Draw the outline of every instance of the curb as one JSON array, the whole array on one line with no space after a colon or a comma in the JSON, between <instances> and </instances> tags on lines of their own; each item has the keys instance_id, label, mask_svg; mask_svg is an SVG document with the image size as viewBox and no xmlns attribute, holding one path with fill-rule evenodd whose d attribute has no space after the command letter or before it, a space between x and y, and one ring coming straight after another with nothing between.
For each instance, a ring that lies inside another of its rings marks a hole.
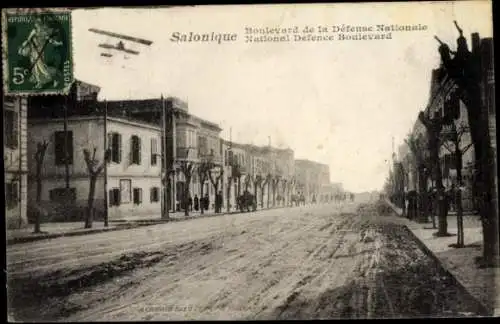
<instances>
[{"instance_id":1,"label":"curb","mask_svg":"<svg viewBox=\"0 0 500 324\"><path fill-rule=\"evenodd\" d=\"M406 230L415 241L425 254L433 259L444 272L448 276L450 277L454 285L455 285L460 289L462 293L469 297L474 304L474 308L476 308L476 313L482 316L492 316L493 314L492 310L489 310L487 306L486 306L472 295L465 287L447 268L442 262L406 225L403 225L404 230Z\"/></svg>"},{"instance_id":2,"label":"curb","mask_svg":"<svg viewBox=\"0 0 500 324\"><path fill-rule=\"evenodd\" d=\"M91 229L75 232L68 232L47 234L38 236L33 236L17 237L6 240L6 245L11 245L34 242L35 241L47 240L56 238L78 236L108 232L131 229L144 226L149 226L173 222L180 222L195 219L214 217L225 215L244 214L248 212L233 211L228 213L227 212L216 214L206 214L198 216L182 216L182 218L176 218L152 220L136 220L132 221L122 220L116 220L108 222L110 223L116 223L115 227L95 229ZM273 207L249 212L257 212L276 209L287 208L288 207Z\"/></svg>"}]
</instances>

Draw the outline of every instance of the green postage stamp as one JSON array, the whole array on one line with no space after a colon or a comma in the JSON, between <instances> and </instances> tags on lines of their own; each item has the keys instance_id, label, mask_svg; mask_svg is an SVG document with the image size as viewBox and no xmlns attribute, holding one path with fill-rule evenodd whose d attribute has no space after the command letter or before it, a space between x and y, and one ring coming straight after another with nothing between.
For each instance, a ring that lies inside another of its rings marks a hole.
<instances>
[{"instance_id":1,"label":"green postage stamp","mask_svg":"<svg viewBox=\"0 0 500 324\"><path fill-rule=\"evenodd\" d=\"M2 61L4 72L4 93L8 95L54 95L67 94L73 82L73 66L71 28L71 11L67 9L4 9L2 13Z\"/></svg>"}]
</instances>

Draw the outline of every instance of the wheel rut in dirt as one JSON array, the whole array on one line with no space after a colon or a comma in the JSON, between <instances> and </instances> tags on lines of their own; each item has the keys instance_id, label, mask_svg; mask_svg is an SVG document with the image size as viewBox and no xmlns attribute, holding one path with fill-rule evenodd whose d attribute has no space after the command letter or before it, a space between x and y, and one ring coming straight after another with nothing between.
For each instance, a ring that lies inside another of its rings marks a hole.
<instances>
[{"instance_id":1,"label":"wheel rut in dirt","mask_svg":"<svg viewBox=\"0 0 500 324\"><path fill-rule=\"evenodd\" d=\"M44 305L54 299L63 299L71 295L119 278L141 268L149 268L161 262L174 264L178 258L185 253L202 256L209 253L216 248L216 238L204 241L195 241L167 247L158 251L142 252L142 251L127 253L111 261L88 267L69 271L59 270L38 277L29 275L18 277L8 277L8 292L10 308L15 315L16 320L22 320L41 319L39 310L44 308ZM69 307L60 301L55 308L51 302L51 310L43 315L51 319L55 316L64 317L78 311L78 307ZM139 283L132 280L122 287L122 289Z\"/></svg>"}]
</instances>

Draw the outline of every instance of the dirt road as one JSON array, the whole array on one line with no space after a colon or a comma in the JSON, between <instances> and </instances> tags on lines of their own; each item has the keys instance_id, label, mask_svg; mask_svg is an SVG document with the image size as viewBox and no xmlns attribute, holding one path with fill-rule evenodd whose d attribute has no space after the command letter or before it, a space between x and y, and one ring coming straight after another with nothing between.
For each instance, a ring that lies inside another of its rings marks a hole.
<instances>
[{"instance_id":1,"label":"dirt road","mask_svg":"<svg viewBox=\"0 0 500 324\"><path fill-rule=\"evenodd\" d=\"M7 248L11 318L21 320L65 320L70 321L121 320L253 319L373 318L380 317L465 315L478 312L473 300L462 292L416 244L394 216L378 216L371 211L359 212L355 203L338 208L331 205L282 209L210 218L100 234L15 245Z\"/></svg>"}]
</instances>

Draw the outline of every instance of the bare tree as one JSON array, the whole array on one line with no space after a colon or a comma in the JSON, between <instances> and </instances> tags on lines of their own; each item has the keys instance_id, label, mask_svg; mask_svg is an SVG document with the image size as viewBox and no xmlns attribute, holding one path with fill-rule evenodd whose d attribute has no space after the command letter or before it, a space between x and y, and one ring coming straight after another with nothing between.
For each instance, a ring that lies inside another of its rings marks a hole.
<instances>
[{"instance_id":1,"label":"bare tree","mask_svg":"<svg viewBox=\"0 0 500 324\"><path fill-rule=\"evenodd\" d=\"M184 190L182 196L182 200L181 205L185 206L184 207L184 212L185 216L189 216L189 207L187 201L188 198L190 193L190 185L195 165L193 162L185 160L179 162L180 166L180 169L184 176L185 180Z\"/></svg>"},{"instance_id":2,"label":"bare tree","mask_svg":"<svg viewBox=\"0 0 500 324\"><path fill-rule=\"evenodd\" d=\"M413 134L409 134L405 141L411 152L413 157L416 164L417 173L418 193L418 207L419 221L427 221L428 205L429 200L427 196L427 185L426 162L424 151L426 149L421 136L414 136ZM434 214L432 214L433 229L435 227L435 221Z\"/></svg>"},{"instance_id":3,"label":"bare tree","mask_svg":"<svg viewBox=\"0 0 500 324\"><path fill-rule=\"evenodd\" d=\"M285 196L286 198L286 193L288 182L288 180L284 178L282 179L281 180L281 192L280 194L283 206L285 206L286 202Z\"/></svg>"},{"instance_id":4,"label":"bare tree","mask_svg":"<svg viewBox=\"0 0 500 324\"><path fill-rule=\"evenodd\" d=\"M210 171L211 170L213 169L214 165L211 158L209 157L201 160L198 166L197 171L199 179L200 185L200 198L203 199L204 195L204 185L207 180L208 180ZM204 215L204 204L200 204L200 213Z\"/></svg>"},{"instance_id":5,"label":"bare tree","mask_svg":"<svg viewBox=\"0 0 500 324\"><path fill-rule=\"evenodd\" d=\"M442 172L440 166L439 154L440 142L440 135L443 125L450 123L445 117L440 117L430 118L421 111L418 116L421 123L425 126L428 136L428 147L430 155L431 164L433 171L437 192L438 222L438 231L435 236L447 236L451 235L447 231L447 205L442 178Z\"/></svg>"},{"instance_id":6,"label":"bare tree","mask_svg":"<svg viewBox=\"0 0 500 324\"><path fill-rule=\"evenodd\" d=\"M245 177L244 182L244 190L246 193L249 189L251 183L253 183L252 178L253 176L249 174L248 173Z\"/></svg>"},{"instance_id":7,"label":"bare tree","mask_svg":"<svg viewBox=\"0 0 500 324\"><path fill-rule=\"evenodd\" d=\"M236 193L235 192L236 198L236 203L239 196L239 181L241 177L242 174L240 166L233 158L233 161L231 161L231 174L228 178L228 186L227 191L228 189L227 198L227 210L229 213L230 209L231 188L234 180L238 181L238 189Z\"/></svg>"},{"instance_id":8,"label":"bare tree","mask_svg":"<svg viewBox=\"0 0 500 324\"><path fill-rule=\"evenodd\" d=\"M85 149L83 151L85 163L86 163L90 181L89 188L88 202L85 221L85 228L92 228L93 217L94 211L94 204L95 190L97 178L104 168L106 163L108 163L110 159L111 153L109 149L105 151L104 160L101 164L95 157L97 148L94 147L92 157L89 150Z\"/></svg>"},{"instance_id":9,"label":"bare tree","mask_svg":"<svg viewBox=\"0 0 500 324\"><path fill-rule=\"evenodd\" d=\"M493 61L487 61L481 53L480 39L477 33L472 33L472 51L469 51L467 43L462 30L455 21L455 25L460 34L457 40L457 49L452 59L450 47L437 39L440 43L439 51L442 64L446 72L458 87L460 99L466 106L471 137L474 148L476 173L479 177L476 181L477 189L481 193L478 199L483 231L483 257L477 260L480 266L497 266L499 262L499 252L498 210L495 210L494 199L495 191L494 184L495 168L494 161L494 154L491 144L488 110L484 108L488 103L489 97L485 91L494 91L493 85L482 86L488 66L493 67ZM491 48L490 53L494 53Z\"/></svg>"},{"instance_id":10,"label":"bare tree","mask_svg":"<svg viewBox=\"0 0 500 324\"><path fill-rule=\"evenodd\" d=\"M263 177L260 175L257 175L253 176L253 182L254 196L255 201L256 199L256 204L257 206L257 202L258 192L257 193L258 188L262 190L261 188L261 184L263 181Z\"/></svg>"},{"instance_id":11,"label":"bare tree","mask_svg":"<svg viewBox=\"0 0 500 324\"><path fill-rule=\"evenodd\" d=\"M462 179L463 155L471 148L472 143L461 147L463 135L468 132L468 127L463 123L458 126L451 122L450 126L450 130L446 135L442 137L442 144L446 149L452 155L457 174L457 180L458 190L453 191L455 205L457 209L457 242L454 246L458 248L464 247L463 211L461 188L463 186Z\"/></svg>"},{"instance_id":12,"label":"bare tree","mask_svg":"<svg viewBox=\"0 0 500 324\"><path fill-rule=\"evenodd\" d=\"M216 194L218 194L219 190L219 185L223 179L224 171L221 165L218 171L218 172L213 169L217 166L214 165L214 168L211 168L209 172L209 178L212 185ZM214 174L217 173L217 175ZM219 207L222 208L222 206Z\"/></svg>"},{"instance_id":13,"label":"bare tree","mask_svg":"<svg viewBox=\"0 0 500 324\"><path fill-rule=\"evenodd\" d=\"M270 174L268 174L265 179L264 184L265 185L267 186L267 208L271 207L270 206L270 192L271 192L270 188L272 180L272 175Z\"/></svg>"},{"instance_id":14,"label":"bare tree","mask_svg":"<svg viewBox=\"0 0 500 324\"><path fill-rule=\"evenodd\" d=\"M271 179L272 193L272 197L273 207L275 207L276 203L276 193L278 186L279 183L281 179L281 176L277 175Z\"/></svg>"},{"instance_id":15,"label":"bare tree","mask_svg":"<svg viewBox=\"0 0 500 324\"><path fill-rule=\"evenodd\" d=\"M36 185L37 193L36 198L37 206L36 217L34 227L34 233L40 233L41 231L40 227L41 219L41 211L40 207L42 191L42 168L48 144L47 140L42 142L37 143L37 149L35 153L36 171Z\"/></svg>"},{"instance_id":16,"label":"bare tree","mask_svg":"<svg viewBox=\"0 0 500 324\"><path fill-rule=\"evenodd\" d=\"M291 206L293 206L292 195L294 191L296 183L296 180L293 176L288 183L288 188L287 186L288 191L287 196L288 194L288 201Z\"/></svg>"}]
</instances>

